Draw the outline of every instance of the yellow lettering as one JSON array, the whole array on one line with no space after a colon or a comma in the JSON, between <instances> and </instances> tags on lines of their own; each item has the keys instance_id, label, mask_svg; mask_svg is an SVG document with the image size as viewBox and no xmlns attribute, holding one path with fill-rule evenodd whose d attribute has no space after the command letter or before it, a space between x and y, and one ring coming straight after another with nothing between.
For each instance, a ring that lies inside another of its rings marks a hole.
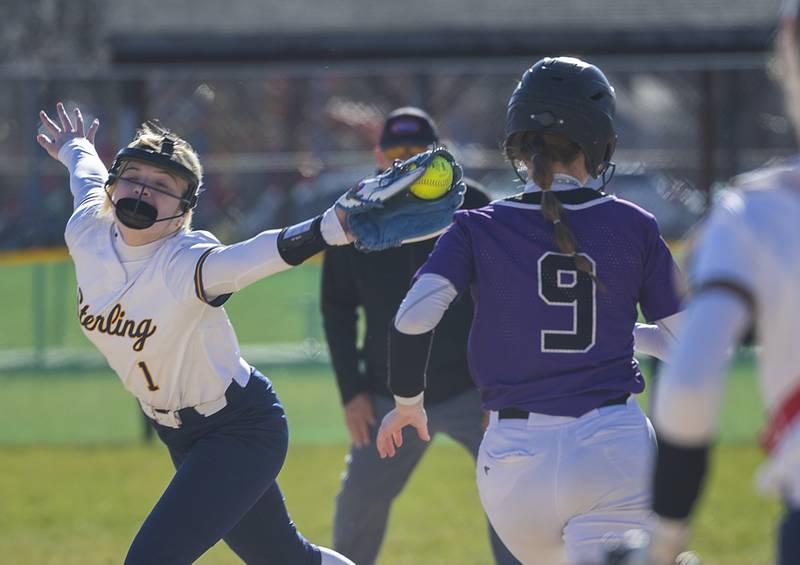
<instances>
[{"instance_id":1,"label":"yellow lettering","mask_svg":"<svg viewBox=\"0 0 800 565\"><path fill-rule=\"evenodd\" d=\"M116 336L134 338L133 350L138 352L142 351L148 338L156 333L157 327L150 318L145 319L137 324L134 320L125 319L126 313L120 304L115 304L106 316L89 314L90 304L83 305L83 294L79 287L78 291L79 313L79 324L87 331L96 331Z\"/></svg>"}]
</instances>

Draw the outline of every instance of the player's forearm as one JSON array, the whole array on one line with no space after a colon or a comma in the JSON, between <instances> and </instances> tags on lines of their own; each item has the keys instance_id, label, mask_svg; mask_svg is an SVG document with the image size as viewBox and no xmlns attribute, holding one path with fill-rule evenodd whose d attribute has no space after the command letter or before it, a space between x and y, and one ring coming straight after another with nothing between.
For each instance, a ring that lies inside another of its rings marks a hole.
<instances>
[{"instance_id":1,"label":"player's forearm","mask_svg":"<svg viewBox=\"0 0 800 565\"><path fill-rule=\"evenodd\" d=\"M400 400L418 397L426 387L426 374L433 338L433 330L420 334L412 335L401 332L393 325L390 330L388 352L388 387L394 396Z\"/></svg>"},{"instance_id":2,"label":"player's forearm","mask_svg":"<svg viewBox=\"0 0 800 565\"><path fill-rule=\"evenodd\" d=\"M672 442L659 436L658 445L658 452L653 481L653 509L658 516L672 520L686 520L694 508L707 472L710 443L689 447Z\"/></svg>"},{"instance_id":3,"label":"player's forearm","mask_svg":"<svg viewBox=\"0 0 800 565\"><path fill-rule=\"evenodd\" d=\"M657 383L654 423L660 435L673 443L690 447L709 443L713 437L724 390L724 381L733 351L749 323L749 308L734 295L718 291L710 291L694 298L685 314L684 324L671 355L670 363L661 371Z\"/></svg>"},{"instance_id":4,"label":"player's forearm","mask_svg":"<svg viewBox=\"0 0 800 565\"><path fill-rule=\"evenodd\" d=\"M237 243L233 245L223 247L210 254L203 266L203 280L206 293L209 297L236 292L261 279L292 267L284 261L278 251L277 243L280 230L268 230L261 233L248 240Z\"/></svg>"},{"instance_id":5,"label":"player's forearm","mask_svg":"<svg viewBox=\"0 0 800 565\"><path fill-rule=\"evenodd\" d=\"M248 240L232 245L223 247L209 255L203 267L203 280L206 294L211 297L238 291L257 281L292 267L329 245L340 245L348 243L346 237L333 209L329 209L322 217L312 220L316 225L309 224L309 235L306 239L288 250L286 244L288 228L283 230L267 230Z\"/></svg>"},{"instance_id":6,"label":"player's forearm","mask_svg":"<svg viewBox=\"0 0 800 565\"><path fill-rule=\"evenodd\" d=\"M438 275L424 274L416 281L401 304L390 329L388 385L392 393L397 397L408 398L418 396L426 386L425 374L432 344L434 329L457 294L455 287L446 279Z\"/></svg>"},{"instance_id":7,"label":"player's forearm","mask_svg":"<svg viewBox=\"0 0 800 565\"><path fill-rule=\"evenodd\" d=\"M706 472L709 449L715 430L724 389L724 378L730 362L731 353L747 326L749 319L749 309L738 297L724 292L714 291L698 295L691 302L685 314L684 324L674 348L670 365L665 366L658 377L653 420L659 439L659 449L654 477L653 508L658 515L673 520L685 520L690 514L699 495Z\"/></svg>"},{"instance_id":8,"label":"player's forearm","mask_svg":"<svg viewBox=\"0 0 800 565\"><path fill-rule=\"evenodd\" d=\"M671 348L675 342L677 330L682 314L678 313L658 321L654 324L636 324L634 330L634 347L637 352L652 356L664 361L669 361L669 353Z\"/></svg>"},{"instance_id":9,"label":"player's forearm","mask_svg":"<svg viewBox=\"0 0 800 565\"><path fill-rule=\"evenodd\" d=\"M78 206L93 191L102 190L108 175L108 171L100 159L93 144L85 138L76 138L68 141L60 148L58 155L59 159L68 169L70 173L70 190L73 196L74 207Z\"/></svg>"}]
</instances>

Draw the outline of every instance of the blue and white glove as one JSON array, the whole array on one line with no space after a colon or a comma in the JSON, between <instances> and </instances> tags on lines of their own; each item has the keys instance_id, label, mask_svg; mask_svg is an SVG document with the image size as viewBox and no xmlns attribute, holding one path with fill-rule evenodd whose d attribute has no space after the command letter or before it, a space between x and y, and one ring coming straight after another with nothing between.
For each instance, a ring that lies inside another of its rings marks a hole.
<instances>
[{"instance_id":1,"label":"blue and white glove","mask_svg":"<svg viewBox=\"0 0 800 565\"><path fill-rule=\"evenodd\" d=\"M337 200L336 207L346 212L347 229L354 235L356 248L362 251L377 251L435 237L447 229L451 223L453 213L462 205L466 188L462 180L463 172L450 153L440 147L416 155L405 161L395 161L390 168L376 176L364 179ZM422 176L432 161L437 155L449 160L453 169L453 179L447 192L441 197L434 200L424 200L412 195L408 188Z\"/></svg>"}]
</instances>

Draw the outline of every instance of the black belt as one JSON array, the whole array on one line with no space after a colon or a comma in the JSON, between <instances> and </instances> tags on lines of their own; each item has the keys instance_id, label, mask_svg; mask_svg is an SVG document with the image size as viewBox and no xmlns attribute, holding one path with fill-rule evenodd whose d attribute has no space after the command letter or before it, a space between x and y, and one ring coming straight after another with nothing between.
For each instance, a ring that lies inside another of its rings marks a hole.
<instances>
[{"instance_id":1,"label":"black belt","mask_svg":"<svg viewBox=\"0 0 800 565\"><path fill-rule=\"evenodd\" d=\"M531 412L511 407L513 408L503 408L498 411L498 419L528 419ZM626 394L607 400L600 404L597 408L607 407L609 406L626 404L630 395L626 393Z\"/></svg>"}]
</instances>

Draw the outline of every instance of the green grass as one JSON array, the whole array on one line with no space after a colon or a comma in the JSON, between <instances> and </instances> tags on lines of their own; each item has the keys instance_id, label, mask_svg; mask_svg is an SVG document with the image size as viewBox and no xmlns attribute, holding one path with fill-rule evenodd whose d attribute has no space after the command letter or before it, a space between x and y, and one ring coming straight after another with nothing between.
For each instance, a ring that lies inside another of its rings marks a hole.
<instances>
[{"instance_id":1,"label":"green grass","mask_svg":"<svg viewBox=\"0 0 800 565\"><path fill-rule=\"evenodd\" d=\"M25 265L0 265L0 295L13 298L5 302L0 320L0 348L30 348L37 344L48 346L91 347L76 322L76 285L73 267L68 261ZM236 294L224 306L234 322L241 343L292 342L322 335L318 309L319 279L320 261L312 261L297 268L274 275Z\"/></svg>"},{"instance_id":2,"label":"green grass","mask_svg":"<svg viewBox=\"0 0 800 565\"><path fill-rule=\"evenodd\" d=\"M4 406L0 413L0 444L66 444L129 443L137 441L142 435L142 420L135 399L124 390L116 376L110 372L95 372L86 374L68 373L37 375L26 371L0 376L0 385ZM284 404L287 408L292 443L317 445L347 442L347 435L342 423L338 392L333 375L327 367L285 368L260 368L272 379Z\"/></svg>"},{"instance_id":3,"label":"green grass","mask_svg":"<svg viewBox=\"0 0 800 565\"><path fill-rule=\"evenodd\" d=\"M119 563L140 524L173 473L163 446L141 444L142 422L135 401L108 370L77 372L61 369L45 372L0 370L0 563L14 565ZM708 488L695 523L694 546L709 565L753 565L770 563L773 555L773 531L778 518L779 504L755 494L751 478L762 458L753 440L763 421L751 356L743 353L732 371L721 421L721 431ZM380 563L390 565L477 565L491 562L470 458L454 443L438 439L395 504ZM348 445L333 375L326 366L287 367L264 365L258 367L273 380L287 410L291 433L289 457L280 478L289 509L302 531L313 541L329 545L333 502ZM66 262L35 266L0 266L0 292L9 297L0 320L0 349L30 348L36 343L90 349L75 322L75 284L71 266ZM311 264L264 280L233 297L226 306L242 343L286 342L321 337L317 303L319 264ZM208 565L238 562L225 547L215 547L199 562Z\"/></svg>"},{"instance_id":4,"label":"green grass","mask_svg":"<svg viewBox=\"0 0 800 565\"><path fill-rule=\"evenodd\" d=\"M137 442L141 424L135 403L111 374L33 376L23 372L0 378L5 410L0 411L0 554L15 564L91 564L118 563L146 513L158 497L172 472L165 450L158 443L147 446ZM751 485L753 472L762 458L752 439L762 419L754 399L755 387L746 358L732 377L723 417L722 445L716 450L712 476L696 524L694 547L704 555L707 565L769 564L773 545L771 533L777 520L778 505L757 495ZM395 565L440 564L476 565L490 562L470 458L457 445L438 439L394 507L381 564ZM315 542L329 543L333 500L338 487L347 441L333 377L327 368L280 369L264 370L273 380L287 410L291 433L290 455L280 478L290 511L304 533ZM199 562L206 564L237 563L225 547L217 547Z\"/></svg>"},{"instance_id":5,"label":"green grass","mask_svg":"<svg viewBox=\"0 0 800 565\"><path fill-rule=\"evenodd\" d=\"M163 447L134 445L93 447L53 446L20 446L0 450L0 554L4 563L73 565L119 563L139 525L173 473ZM430 451L395 504L380 563L387 565L450 564L465 565L486 565L490 559L470 458L454 444L442 444ZM769 563L772 555L772 531L778 515L777 503L756 496L748 481L761 457L754 446L724 445L717 450L709 488L696 523L694 548L704 556L706 565L752 565ZM345 445L294 445L279 479L295 522L308 538L318 543L329 544L333 501L343 463ZM217 546L198 562L208 565L238 563L226 547Z\"/></svg>"},{"instance_id":6,"label":"green grass","mask_svg":"<svg viewBox=\"0 0 800 565\"><path fill-rule=\"evenodd\" d=\"M141 435L142 426L136 402L122 387L117 378L110 372L71 373L65 372L37 375L27 371L5 373L0 379L4 408L0 412L0 445L41 443L62 444L124 443L136 441ZM327 366L283 367L260 366L261 370L272 379L287 410L292 442L302 444L326 444L344 442L348 439L342 423L338 392L331 370ZM752 374L752 361L748 355L743 355L731 375L721 421L720 440L726 443L752 443L763 422L763 414L757 399L758 392ZM641 400L645 406L647 401L644 395Z\"/></svg>"}]
</instances>

